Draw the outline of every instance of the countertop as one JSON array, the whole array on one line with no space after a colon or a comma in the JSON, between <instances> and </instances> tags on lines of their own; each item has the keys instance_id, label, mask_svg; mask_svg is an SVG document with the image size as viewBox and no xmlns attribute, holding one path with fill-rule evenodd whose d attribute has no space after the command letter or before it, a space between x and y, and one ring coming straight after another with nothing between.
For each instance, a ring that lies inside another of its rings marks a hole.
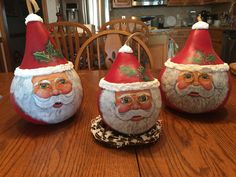
<instances>
[{"instance_id":1,"label":"countertop","mask_svg":"<svg viewBox=\"0 0 236 177\"><path fill-rule=\"evenodd\" d=\"M171 27L160 29L152 27L151 28L149 32L151 34L163 34L168 33L174 30L187 30L187 29L191 30L192 28L192 26L186 26L188 27L182 26L178 26L174 27ZM210 25L209 28L209 30L223 30L221 31L228 30L236 30L236 27L226 26L214 27L216 26Z\"/></svg>"}]
</instances>

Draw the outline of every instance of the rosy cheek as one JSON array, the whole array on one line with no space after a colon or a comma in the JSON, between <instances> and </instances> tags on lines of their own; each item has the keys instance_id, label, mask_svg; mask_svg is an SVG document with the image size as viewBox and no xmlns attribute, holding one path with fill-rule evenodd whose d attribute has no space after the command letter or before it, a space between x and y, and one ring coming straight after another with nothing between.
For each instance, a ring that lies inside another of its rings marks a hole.
<instances>
[{"instance_id":1,"label":"rosy cheek","mask_svg":"<svg viewBox=\"0 0 236 177\"><path fill-rule=\"evenodd\" d=\"M179 81L181 82L177 82L177 87L180 89L184 89L190 85L190 84L187 83L183 81Z\"/></svg>"},{"instance_id":2,"label":"rosy cheek","mask_svg":"<svg viewBox=\"0 0 236 177\"><path fill-rule=\"evenodd\" d=\"M35 93L38 97L45 98L45 99L50 97L51 96L51 92L47 90L38 89L37 91L34 91L34 95Z\"/></svg>"},{"instance_id":3,"label":"rosy cheek","mask_svg":"<svg viewBox=\"0 0 236 177\"><path fill-rule=\"evenodd\" d=\"M124 113L130 110L130 105L120 105L118 109L119 113Z\"/></svg>"},{"instance_id":4,"label":"rosy cheek","mask_svg":"<svg viewBox=\"0 0 236 177\"><path fill-rule=\"evenodd\" d=\"M63 85L59 87L58 86L58 90L62 91L61 92L61 94L69 94L67 93L71 92L72 88L72 85L70 84L67 84Z\"/></svg>"},{"instance_id":5,"label":"rosy cheek","mask_svg":"<svg viewBox=\"0 0 236 177\"><path fill-rule=\"evenodd\" d=\"M207 90L211 90L212 89L212 85L210 81L209 83L202 83L201 85Z\"/></svg>"},{"instance_id":6,"label":"rosy cheek","mask_svg":"<svg viewBox=\"0 0 236 177\"><path fill-rule=\"evenodd\" d=\"M140 104L140 108L144 110L146 110L150 109L152 105L151 102L147 102L147 103Z\"/></svg>"}]
</instances>

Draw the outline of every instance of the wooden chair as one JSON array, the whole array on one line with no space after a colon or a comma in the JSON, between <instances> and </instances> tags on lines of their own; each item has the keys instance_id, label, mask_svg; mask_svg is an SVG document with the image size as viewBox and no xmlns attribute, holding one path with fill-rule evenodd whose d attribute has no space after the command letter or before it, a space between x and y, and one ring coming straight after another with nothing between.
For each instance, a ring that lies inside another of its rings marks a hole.
<instances>
[{"instance_id":1,"label":"wooden chair","mask_svg":"<svg viewBox=\"0 0 236 177\"><path fill-rule=\"evenodd\" d=\"M58 48L63 54L66 58L74 63L76 57L76 53L77 53L81 46L86 40L92 36L92 32L85 25L78 23L74 22L60 21L61 22L57 22L51 23L46 25L50 33L50 34L54 39Z\"/></svg>"},{"instance_id":2,"label":"wooden chair","mask_svg":"<svg viewBox=\"0 0 236 177\"><path fill-rule=\"evenodd\" d=\"M91 70L96 69L107 69L110 67L116 56L120 47L124 44L127 39L127 38L132 34L126 31L116 30L106 30L98 33L89 38L81 47L77 54L75 62L75 68L76 70L83 69L87 69ZM135 36L134 36L129 43L134 52L138 60L144 67L148 67L151 68L153 63L152 56L147 46L139 37ZM110 38L111 35L114 35L114 38Z\"/></svg>"},{"instance_id":3,"label":"wooden chair","mask_svg":"<svg viewBox=\"0 0 236 177\"><path fill-rule=\"evenodd\" d=\"M119 30L126 31L130 33L141 32L145 35L141 36L138 37L141 38L141 40L145 41L146 44L148 44L149 30L148 26L143 22L139 20L134 19L130 19L126 18L128 19L113 19L105 23L101 26L100 31L109 30ZM112 41L116 38L115 35L109 35L110 40Z\"/></svg>"},{"instance_id":4,"label":"wooden chair","mask_svg":"<svg viewBox=\"0 0 236 177\"><path fill-rule=\"evenodd\" d=\"M107 22L105 23L101 26L100 31L109 30L113 29L116 30L121 30L126 31L131 33L138 32L145 32L143 33L147 34L149 33L149 29L147 25L143 22L139 20L131 19L114 19Z\"/></svg>"}]
</instances>

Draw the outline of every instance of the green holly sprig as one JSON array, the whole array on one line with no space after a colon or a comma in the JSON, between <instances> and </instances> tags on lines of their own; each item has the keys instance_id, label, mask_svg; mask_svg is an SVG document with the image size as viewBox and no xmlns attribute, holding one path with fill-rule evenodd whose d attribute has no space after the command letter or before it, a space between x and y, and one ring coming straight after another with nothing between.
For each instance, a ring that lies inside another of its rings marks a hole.
<instances>
[{"instance_id":1,"label":"green holly sprig","mask_svg":"<svg viewBox=\"0 0 236 177\"><path fill-rule=\"evenodd\" d=\"M146 81L150 81L151 80L145 73L145 68L142 66L141 66L137 69L134 68L130 66L121 65L119 68L122 74L123 73L125 75L130 77L137 76L142 80Z\"/></svg>"},{"instance_id":2,"label":"green holly sprig","mask_svg":"<svg viewBox=\"0 0 236 177\"><path fill-rule=\"evenodd\" d=\"M36 52L33 53L33 54L36 59L37 60L41 62L47 62L47 63L51 61L52 61L52 59L56 57L57 58L62 58L60 59L64 58L64 57L61 52L58 51L54 49L54 47L50 41L49 39L48 42L49 43L47 43L44 51Z\"/></svg>"},{"instance_id":3,"label":"green holly sprig","mask_svg":"<svg viewBox=\"0 0 236 177\"><path fill-rule=\"evenodd\" d=\"M216 59L215 55L210 53L206 55L207 54L205 54L201 51L200 50L196 50L196 52L194 56L194 57L187 58L189 59L187 60L191 62L192 61L197 64L205 63L208 64L206 63L210 64L213 63Z\"/></svg>"}]
</instances>

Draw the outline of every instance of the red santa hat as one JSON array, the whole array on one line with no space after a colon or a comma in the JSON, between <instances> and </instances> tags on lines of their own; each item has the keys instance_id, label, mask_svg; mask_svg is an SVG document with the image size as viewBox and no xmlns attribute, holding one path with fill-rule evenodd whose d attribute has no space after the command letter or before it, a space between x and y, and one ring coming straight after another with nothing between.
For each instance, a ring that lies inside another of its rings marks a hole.
<instances>
[{"instance_id":1,"label":"red santa hat","mask_svg":"<svg viewBox=\"0 0 236 177\"><path fill-rule=\"evenodd\" d=\"M43 75L66 71L66 70L70 70L73 68L73 64L65 59L63 55L56 48L55 42L49 34L49 33L45 26L41 17L35 14L31 13L26 18L25 24L27 25L26 34L26 42L25 51L24 55L23 60L20 66L16 68L14 73L15 75L25 77L30 76Z\"/></svg>"},{"instance_id":2,"label":"red santa hat","mask_svg":"<svg viewBox=\"0 0 236 177\"><path fill-rule=\"evenodd\" d=\"M157 79L153 78L152 74L150 73L149 69L146 69L142 66L140 64L134 55L132 54L133 52L131 48L125 44L125 45L121 47L114 62L112 66L105 77L100 80L99 86L102 88L113 91L120 91L135 90L139 90L155 88L159 87L159 83Z\"/></svg>"},{"instance_id":3,"label":"red santa hat","mask_svg":"<svg viewBox=\"0 0 236 177\"><path fill-rule=\"evenodd\" d=\"M208 31L209 25L208 23L201 21L199 21L192 26L192 29L183 49L175 56L173 58L169 59L165 62L165 66L169 68L171 68L179 70L189 70L207 72L226 71L230 70L228 64L223 62L213 49L211 39Z\"/></svg>"}]
</instances>

